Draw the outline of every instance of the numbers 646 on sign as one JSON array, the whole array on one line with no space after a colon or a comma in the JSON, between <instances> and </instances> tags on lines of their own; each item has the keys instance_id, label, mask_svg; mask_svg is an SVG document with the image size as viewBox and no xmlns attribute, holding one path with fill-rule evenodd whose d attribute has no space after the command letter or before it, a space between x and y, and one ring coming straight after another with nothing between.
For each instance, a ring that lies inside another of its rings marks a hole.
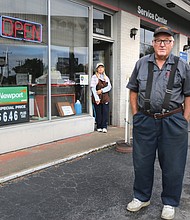
<instances>
[{"instance_id":1,"label":"numbers 646 on sign","mask_svg":"<svg viewBox=\"0 0 190 220\"><path fill-rule=\"evenodd\" d=\"M18 116L18 111L7 111L9 112L5 111L2 113L0 113L0 121L4 122L4 123L13 121L17 121L19 117Z\"/></svg>"}]
</instances>

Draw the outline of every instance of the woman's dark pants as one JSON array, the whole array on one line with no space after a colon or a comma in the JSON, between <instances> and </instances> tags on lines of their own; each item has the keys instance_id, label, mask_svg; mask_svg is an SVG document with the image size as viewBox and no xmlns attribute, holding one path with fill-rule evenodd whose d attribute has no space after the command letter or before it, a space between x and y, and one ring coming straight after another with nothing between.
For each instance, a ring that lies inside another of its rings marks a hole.
<instances>
[{"instance_id":1,"label":"woman's dark pants","mask_svg":"<svg viewBox=\"0 0 190 220\"><path fill-rule=\"evenodd\" d=\"M107 128L108 119L109 109L109 103L105 104L94 104L95 111L96 113L96 117L97 129L100 128Z\"/></svg>"}]
</instances>

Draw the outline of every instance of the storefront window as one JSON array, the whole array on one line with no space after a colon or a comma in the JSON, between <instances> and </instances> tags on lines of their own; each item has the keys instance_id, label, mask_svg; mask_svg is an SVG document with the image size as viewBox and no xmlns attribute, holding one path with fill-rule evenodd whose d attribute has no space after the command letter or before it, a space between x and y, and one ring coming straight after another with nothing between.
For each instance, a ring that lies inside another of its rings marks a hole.
<instances>
[{"instance_id":1,"label":"storefront window","mask_svg":"<svg viewBox=\"0 0 190 220\"><path fill-rule=\"evenodd\" d=\"M7 1L0 0L1 7L0 10L0 26L1 30L0 43L0 87L8 87L27 86L28 94L29 121L35 121L40 119L41 117L39 109L40 107L36 97L38 91L36 86L37 84L38 78L42 76L47 66L47 0L35 0L31 1L19 0L5 0ZM10 115L10 118L4 117L12 123L13 123L12 115L14 112L9 112L0 113L4 116ZM20 116L23 118L26 112L22 111ZM10 109L14 109L14 106L9 106ZM2 93L1 92L2 97L7 96ZM18 120L16 116L14 120ZM3 104L1 101L1 107Z\"/></svg>"},{"instance_id":2,"label":"storefront window","mask_svg":"<svg viewBox=\"0 0 190 220\"><path fill-rule=\"evenodd\" d=\"M65 116L76 115L77 113L74 108L74 105L77 100L79 100L82 106L82 113L88 113L87 97L88 99L88 88L87 90L88 82L88 8L78 4L65 0L58 0L52 1L51 8L51 45L52 43L51 52L51 83L52 105L52 118L56 118L60 116Z\"/></svg>"},{"instance_id":3,"label":"storefront window","mask_svg":"<svg viewBox=\"0 0 190 220\"><path fill-rule=\"evenodd\" d=\"M51 103L51 113L52 119L84 113L88 113L88 76L88 32L89 19L88 16L88 7L66 0L50 0L51 22L51 73L48 72L49 68L48 63L48 22L47 15L48 13L47 0L35 0L31 1L19 0L0 0L1 5L0 14L0 87L12 87L26 86L21 88L27 95L27 100L25 113L21 112L21 116L28 114L28 121L48 120L48 103ZM0 119L5 118L3 125L7 123L9 115L12 124L12 111L8 112L0 112ZM74 107L77 100L79 100L81 105L81 111L78 113ZM3 91L1 88L0 93L1 97L8 97ZM49 82L51 83L51 101L49 98ZM6 109L13 109L13 106L9 107ZM3 106L2 102L0 102L0 106ZM49 80L49 75L51 75L51 79ZM15 117L17 119L17 111Z\"/></svg>"},{"instance_id":4,"label":"storefront window","mask_svg":"<svg viewBox=\"0 0 190 220\"><path fill-rule=\"evenodd\" d=\"M148 54L152 54L153 53L152 40L153 35L153 31L148 30L143 28L141 28L140 31L140 57L144 56Z\"/></svg>"},{"instance_id":5,"label":"storefront window","mask_svg":"<svg viewBox=\"0 0 190 220\"><path fill-rule=\"evenodd\" d=\"M95 9L93 11L93 33L101 35L104 35L108 37L111 37L111 16L106 14L103 12L99 11Z\"/></svg>"}]
</instances>

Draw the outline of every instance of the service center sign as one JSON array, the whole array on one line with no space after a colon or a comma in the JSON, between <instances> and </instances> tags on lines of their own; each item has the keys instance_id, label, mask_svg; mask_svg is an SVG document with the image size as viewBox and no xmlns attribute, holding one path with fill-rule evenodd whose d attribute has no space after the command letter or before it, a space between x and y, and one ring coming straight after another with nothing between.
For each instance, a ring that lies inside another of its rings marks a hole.
<instances>
[{"instance_id":1,"label":"service center sign","mask_svg":"<svg viewBox=\"0 0 190 220\"><path fill-rule=\"evenodd\" d=\"M20 123L29 121L29 106L28 87L26 86L17 86L15 87L0 87L0 126L4 125Z\"/></svg>"},{"instance_id":2,"label":"service center sign","mask_svg":"<svg viewBox=\"0 0 190 220\"><path fill-rule=\"evenodd\" d=\"M10 38L18 40L30 41L34 42L38 42L38 43L42 42L42 25L38 23L33 22L26 20L24 20L7 16L0 16L0 35L1 37Z\"/></svg>"}]
</instances>

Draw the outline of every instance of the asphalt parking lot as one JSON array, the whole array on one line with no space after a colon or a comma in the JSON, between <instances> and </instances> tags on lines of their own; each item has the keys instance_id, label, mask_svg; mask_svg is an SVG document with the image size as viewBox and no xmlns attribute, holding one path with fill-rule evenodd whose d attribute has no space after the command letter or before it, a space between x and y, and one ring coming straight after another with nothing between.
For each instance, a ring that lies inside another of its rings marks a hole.
<instances>
[{"instance_id":1,"label":"asphalt parking lot","mask_svg":"<svg viewBox=\"0 0 190 220\"><path fill-rule=\"evenodd\" d=\"M115 147L112 146L55 166L33 173L27 176L21 177L11 181L1 184L0 193L0 219L3 220L76 220L134 220L138 219L145 220L155 220L160 218L162 206L160 197L161 189L161 175L158 163L156 160L155 169L155 179L152 197L150 206L141 210L137 213L131 213L126 210L126 204L131 200L132 196L133 171L132 158L131 152L126 154L115 151ZM184 220L190 219L190 191L189 182L190 178L189 161L188 161L180 207L176 209L176 220Z\"/></svg>"}]
</instances>

